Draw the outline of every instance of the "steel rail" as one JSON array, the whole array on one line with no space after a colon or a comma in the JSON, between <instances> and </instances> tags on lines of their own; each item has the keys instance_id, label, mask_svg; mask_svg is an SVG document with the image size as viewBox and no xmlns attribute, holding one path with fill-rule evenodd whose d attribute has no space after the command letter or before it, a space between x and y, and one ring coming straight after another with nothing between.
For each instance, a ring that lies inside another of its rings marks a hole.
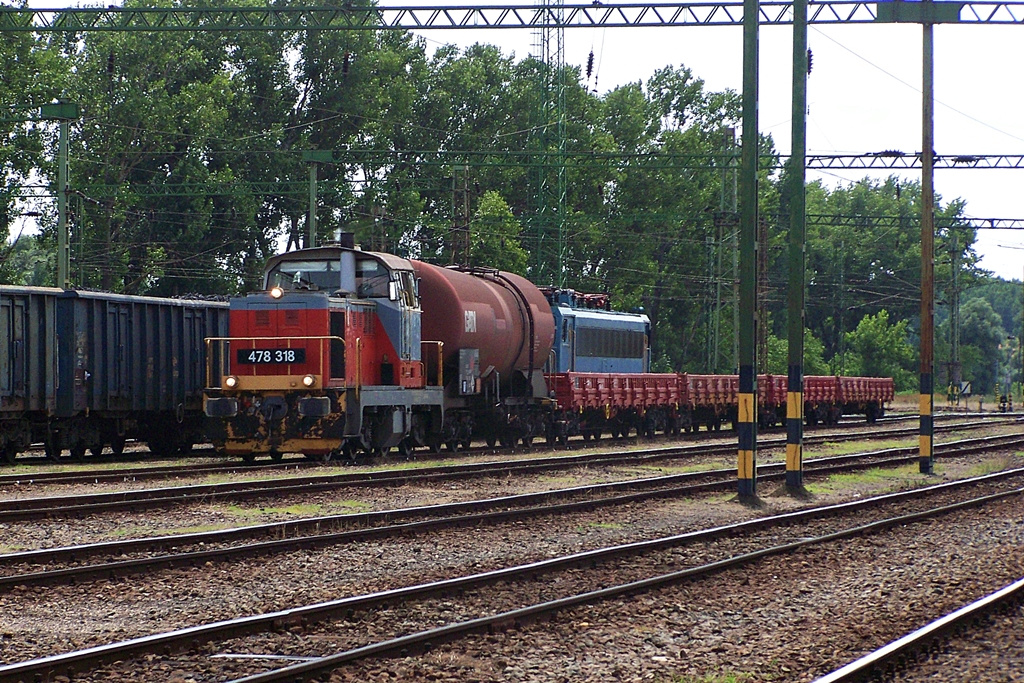
<instances>
[{"instance_id":1,"label":"steel rail","mask_svg":"<svg viewBox=\"0 0 1024 683\"><path fill-rule=\"evenodd\" d=\"M926 492L959 488L986 480L990 475L839 504L765 517L678 535L584 552L472 575L362 595L264 614L217 622L46 657L0 666L0 683L35 680L49 676L64 675L73 679L75 674L104 664L150 653L168 653L214 640L285 628L292 624L322 621L397 602L455 593L462 590L573 567L586 567L601 562L772 527L855 511L871 506L914 498ZM492 617L488 621L474 620L473 627L458 626L453 633L466 633L473 629L501 624L508 625L525 616L557 611L571 605L582 604L702 576L759 559L809 546L882 530L959 510L980 506L1024 493L1024 487L858 526L842 531L760 550L706 565L532 607ZM414 642L399 638L380 650L381 644L318 660L304 668L288 667L263 675L282 676L286 678L249 678L245 681L297 680L338 665L340 656L352 659L389 652L397 653L410 645L434 642L454 626L418 633Z\"/></svg>"},{"instance_id":2,"label":"steel rail","mask_svg":"<svg viewBox=\"0 0 1024 683\"><path fill-rule=\"evenodd\" d=\"M207 562L263 555L385 538L403 534L575 512L731 488L735 486L734 471L729 469L681 474L576 487L481 500L347 515L330 516L218 531L108 542L87 545L29 551L0 555L0 566L79 560L89 556L121 554L133 551L149 551L171 547L234 541L269 535L278 536L275 540L232 547L179 553L0 577L0 587L43 585L119 577L159 568L198 566ZM913 462L917 452L915 447L817 459L807 462L810 476L883 467L893 467ZM784 463L777 463L763 467L765 480L784 479ZM341 524L362 525L367 528L309 535ZM1004 448L1004 443L970 444L964 447L969 454L981 449ZM1009 470L991 474L991 481L1020 476L1024 470ZM536 503L577 497L585 500L526 507ZM636 489L642 492L586 499L591 496ZM1015 437L1014 444L1024 446L1024 437ZM713 477L727 477L697 483ZM422 521L393 522L401 519Z\"/></svg>"},{"instance_id":3,"label":"steel rail","mask_svg":"<svg viewBox=\"0 0 1024 683\"><path fill-rule=\"evenodd\" d=\"M899 664L928 651L935 645L957 631L963 629L996 611L1024 602L1024 578L936 620L929 624L823 677L816 679L813 683L850 683L877 680L882 676L899 668Z\"/></svg>"}]
</instances>

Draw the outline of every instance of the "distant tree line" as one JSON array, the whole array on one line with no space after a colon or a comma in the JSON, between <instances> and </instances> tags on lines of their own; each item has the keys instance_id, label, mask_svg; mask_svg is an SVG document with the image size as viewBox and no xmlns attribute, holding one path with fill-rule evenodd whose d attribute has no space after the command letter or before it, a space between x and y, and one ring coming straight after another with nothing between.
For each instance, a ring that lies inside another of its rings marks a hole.
<instances>
[{"instance_id":1,"label":"distant tree line","mask_svg":"<svg viewBox=\"0 0 1024 683\"><path fill-rule=\"evenodd\" d=\"M403 31L120 32L38 37L8 33L0 47L0 101L10 116L1 118L0 228L8 237L0 254L0 283L53 284L56 218L52 200L25 200L40 181L55 193L56 125L21 120L55 98L78 103L82 112L71 133L72 277L78 286L152 295L229 294L255 288L265 259L281 249L306 245L310 166L303 152L331 151L330 161L316 164L319 239L350 230L364 247L442 263L467 262L513 270L539 282L610 293L620 309L644 308L654 323L653 355L657 370L733 372L736 205L734 191L738 149L730 141L740 121L740 97L732 91L713 92L686 66L666 66L647 78L598 95L576 65L557 75L532 57L517 59L489 45L428 50L425 41ZM807 187L807 372L892 375L904 391L916 387L920 284L920 186L890 177L831 189L816 181ZM1011 356L1007 333L1020 334L1022 310L1011 285L978 270L973 230L941 227L936 250L940 298L948 302L955 258L962 301L964 375L987 390L1021 359ZM785 373L787 198L770 136L762 138L759 201L768 251L761 306L767 325L763 370ZM557 78L564 84L565 123L562 140L544 89ZM25 207L41 212L39 236L18 235ZM954 225L964 206L958 199L939 208L939 226ZM948 351L949 315L940 300L938 358ZM127 0L126 6L153 6L152 1Z\"/></svg>"}]
</instances>

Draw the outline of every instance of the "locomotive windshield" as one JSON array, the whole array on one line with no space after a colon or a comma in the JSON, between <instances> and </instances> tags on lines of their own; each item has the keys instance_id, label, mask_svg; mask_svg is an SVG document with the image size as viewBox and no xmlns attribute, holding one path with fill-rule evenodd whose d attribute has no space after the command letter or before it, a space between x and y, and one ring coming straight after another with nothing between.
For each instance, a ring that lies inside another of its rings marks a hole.
<instances>
[{"instance_id":1,"label":"locomotive windshield","mask_svg":"<svg viewBox=\"0 0 1024 683\"><path fill-rule=\"evenodd\" d=\"M314 290L320 289L330 291L337 290L340 280L340 263L329 260L298 260L290 261L286 260L278 263L268 275L268 283L270 287L277 286L287 290L309 289Z\"/></svg>"}]
</instances>

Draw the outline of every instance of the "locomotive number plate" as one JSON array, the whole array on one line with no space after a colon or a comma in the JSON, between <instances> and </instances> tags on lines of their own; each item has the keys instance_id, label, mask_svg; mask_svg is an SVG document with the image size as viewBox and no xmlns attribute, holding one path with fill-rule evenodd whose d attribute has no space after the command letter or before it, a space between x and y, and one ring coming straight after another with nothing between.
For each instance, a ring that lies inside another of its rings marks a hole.
<instances>
[{"instance_id":1,"label":"locomotive number plate","mask_svg":"<svg viewBox=\"0 0 1024 683\"><path fill-rule=\"evenodd\" d=\"M292 364L305 362L305 349L301 348L293 349L241 349L237 350L237 362L241 364Z\"/></svg>"}]
</instances>

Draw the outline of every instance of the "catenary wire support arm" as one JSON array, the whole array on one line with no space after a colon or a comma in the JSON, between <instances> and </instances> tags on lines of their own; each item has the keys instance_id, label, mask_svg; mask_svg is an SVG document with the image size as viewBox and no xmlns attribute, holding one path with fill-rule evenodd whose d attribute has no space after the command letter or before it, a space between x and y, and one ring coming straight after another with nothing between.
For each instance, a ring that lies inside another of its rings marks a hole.
<instances>
[{"instance_id":1,"label":"catenary wire support arm","mask_svg":"<svg viewBox=\"0 0 1024 683\"><path fill-rule=\"evenodd\" d=\"M523 2L488 6L402 5L277 8L272 7L220 8L129 8L112 6L104 8L0 8L0 32L177 31L258 31L423 29L503 29L653 27L698 25L741 26L744 22L745 2L670 3L584 3L550 4L543 7ZM880 21L910 21L899 16L881 17L879 8L897 3L840 1L812 3L808 17L808 24L869 23ZM959 23L998 24L1024 24L1024 1L1020 2L985 2L935 3L953 6L942 12L956 12ZM792 24L792 2L765 2L750 10L762 25Z\"/></svg>"}]
</instances>

